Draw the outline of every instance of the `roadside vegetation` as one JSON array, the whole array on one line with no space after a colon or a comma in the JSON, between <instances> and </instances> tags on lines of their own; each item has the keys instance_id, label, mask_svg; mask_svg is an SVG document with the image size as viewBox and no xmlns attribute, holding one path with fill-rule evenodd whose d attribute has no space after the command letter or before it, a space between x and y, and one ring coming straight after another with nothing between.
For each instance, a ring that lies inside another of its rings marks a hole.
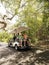
<instances>
[{"instance_id":1,"label":"roadside vegetation","mask_svg":"<svg viewBox=\"0 0 49 65\"><path fill-rule=\"evenodd\" d=\"M12 38L12 34L7 33L9 32L4 31L2 32L0 32L0 41L5 42L7 42Z\"/></svg>"},{"instance_id":2,"label":"roadside vegetation","mask_svg":"<svg viewBox=\"0 0 49 65\"><path fill-rule=\"evenodd\" d=\"M19 17L18 21L17 20L13 27L12 28L18 27L18 26L28 26L31 29L26 32L28 34L31 40L31 41L33 44L34 42L37 43L38 41L40 41L40 40L49 40L49 0L23 0L23 3L22 3L22 0L3 0L1 1L2 5L4 1L5 8L7 9L7 12L10 7L12 13L13 13L13 18L16 15ZM4 41L7 42L12 36L6 32L3 31L2 33L0 33L0 41ZM11 20L12 18L10 19ZM17 23L17 22L19 22Z\"/></svg>"}]
</instances>

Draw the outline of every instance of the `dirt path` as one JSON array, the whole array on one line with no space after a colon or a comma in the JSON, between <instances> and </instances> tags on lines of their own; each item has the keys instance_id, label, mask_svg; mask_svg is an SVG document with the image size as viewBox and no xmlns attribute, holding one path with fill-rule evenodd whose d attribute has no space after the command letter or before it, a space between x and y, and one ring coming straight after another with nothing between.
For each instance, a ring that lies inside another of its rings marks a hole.
<instances>
[{"instance_id":1,"label":"dirt path","mask_svg":"<svg viewBox=\"0 0 49 65\"><path fill-rule=\"evenodd\" d=\"M34 48L31 49L33 50L25 51L18 51L13 48L7 47L7 45L4 45L0 44L0 65L49 65L49 51L44 51ZM45 56L44 57L44 55L45 55Z\"/></svg>"}]
</instances>

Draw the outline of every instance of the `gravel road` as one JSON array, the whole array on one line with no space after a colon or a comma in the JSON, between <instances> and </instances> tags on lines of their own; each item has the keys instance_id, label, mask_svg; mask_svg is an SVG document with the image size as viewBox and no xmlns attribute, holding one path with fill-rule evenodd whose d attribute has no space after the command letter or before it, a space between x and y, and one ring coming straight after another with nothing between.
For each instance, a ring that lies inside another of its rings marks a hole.
<instances>
[{"instance_id":1,"label":"gravel road","mask_svg":"<svg viewBox=\"0 0 49 65\"><path fill-rule=\"evenodd\" d=\"M44 51L46 50L42 50L35 48L35 47L30 50L26 51L20 51L16 50L13 48L8 47L7 44L0 42L0 65L49 65L49 50Z\"/></svg>"}]
</instances>

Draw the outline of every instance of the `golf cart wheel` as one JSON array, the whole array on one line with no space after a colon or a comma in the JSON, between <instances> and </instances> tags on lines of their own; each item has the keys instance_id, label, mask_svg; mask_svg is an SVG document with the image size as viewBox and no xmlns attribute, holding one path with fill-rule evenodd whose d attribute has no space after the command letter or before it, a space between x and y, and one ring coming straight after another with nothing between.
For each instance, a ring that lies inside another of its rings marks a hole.
<instances>
[{"instance_id":1,"label":"golf cart wheel","mask_svg":"<svg viewBox=\"0 0 49 65\"><path fill-rule=\"evenodd\" d=\"M15 49L18 50L17 44L16 46L15 44Z\"/></svg>"}]
</instances>

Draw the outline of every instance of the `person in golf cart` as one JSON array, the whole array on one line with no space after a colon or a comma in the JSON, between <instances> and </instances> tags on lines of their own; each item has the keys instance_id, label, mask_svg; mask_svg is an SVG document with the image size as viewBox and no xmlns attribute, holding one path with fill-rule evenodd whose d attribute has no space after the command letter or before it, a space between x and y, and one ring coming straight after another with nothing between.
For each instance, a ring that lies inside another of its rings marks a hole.
<instances>
[{"instance_id":1,"label":"person in golf cart","mask_svg":"<svg viewBox=\"0 0 49 65\"><path fill-rule=\"evenodd\" d=\"M13 36L13 40L15 43L16 39L16 34L14 32Z\"/></svg>"},{"instance_id":2,"label":"person in golf cart","mask_svg":"<svg viewBox=\"0 0 49 65\"><path fill-rule=\"evenodd\" d=\"M17 38L17 43L18 41L20 45L23 46L29 46L30 44L28 36L26 33L22 34L23 33L18 33Z\"/></svg>"},{"instance_id":3,"label":"person in golf cart","mask_svg":"<svg viewBox=\"0 0 49 65\"><path fill-rule=\"evenodd\" d=\"M16 39L19 43L22 39L22 34L20 33L19 32L16 36Z\"/></svg>"},{"instance_id":4,"label":"person in golf cart","mask_svg":"<svg viewBox=\"0 0 49 65\"><path fill-rule=\"evenodd\" d=\"M24 46L28 47L30 44L28 36L25 32L23 35L22 46Z\"/></svg>"}]
</instances>

